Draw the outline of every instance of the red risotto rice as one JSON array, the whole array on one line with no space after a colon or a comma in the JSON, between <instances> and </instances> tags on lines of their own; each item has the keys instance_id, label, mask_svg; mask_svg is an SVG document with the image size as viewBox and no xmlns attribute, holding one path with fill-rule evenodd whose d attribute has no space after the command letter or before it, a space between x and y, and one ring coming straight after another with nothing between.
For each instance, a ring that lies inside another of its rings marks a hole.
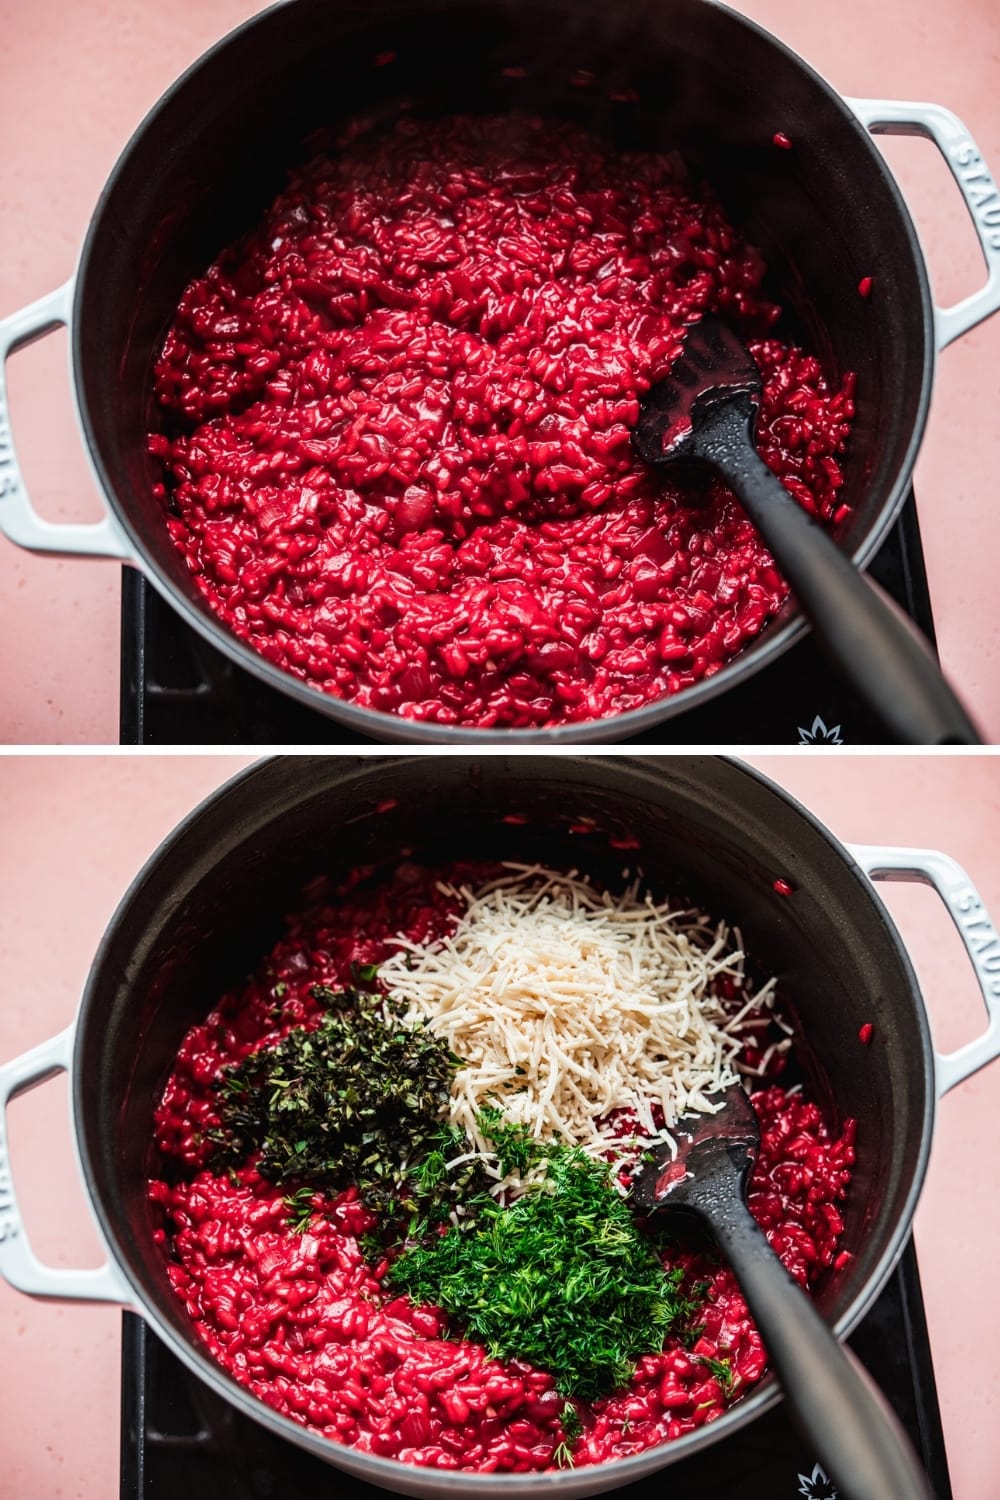
<instances>
[{"instance_id":1,"label":"red risotto rice","mask_svg":"<svg viewBox=\"0 0 1000 1500\"><path fill-rule=\"evenodd\" d=\"M762 295L762 259L730 225L708 188L691 186L675 156L615 153L574 126L516 117L401 120L386 132L355 131L296 172L263 221L185 290L154 374L162 429L151 436L169 532L214 613L267 660L327 693L388 714L446 725L532 727L587 720L637 708L713 675L762 629L788 592L767 550L731 494L717 481L695 495L643 467L629 443L641 396L678 356L684 327L710 309L726 316L746 335L765 382L758 437L761 454L807 511L842 522L840 457L851 429L853 376L832 387L815 357L768 334L781 310Z\"/></svg>"},{"instance_id":2,"label":"red risotto rice","mask_svg":"<svg viewBox=\"0 0 1000 1500\"><path fill-rule=\"evenodd\" d=\"M481 1345L451 1336L444 1313L393 1293L384 1285L389 1262L367 1260L359 1239L377 1223L353 1188L340 1194L299 1234L290 1227L281 1186L264 1180L252 1164L224 1174L210 1170L206 1134L218 1122L216 1080L222 1067L320 1017L313 985L348 986L354 965L384 962L399 932L422 945L451 932L463 903L436 886L440 873L407 866L389 882L360 881L347 891L314 890L314 904L291 923L257 975L187 1034L155 1119L158 1174L148 1189L164 1225L157 1232L173 1286L209 1351L231 1375L273 1409L335 1441L420 1466L478 1471L546 1471L570 1448L576 1467L626 1457L714 1421L765 1373L766 1355L733 1273L699 1240L679 1241L662 1253L665 1266L684 1270L683 1289L699 1301L696 1324L639 1358L629 1384L603 1399L576 1402L579 1431L564 1431L567 1405L549 1373L520 1359L494 1360ZM761 1124L761 1149L750 1196L751 1209L790 1273L805 1286L851 1258L837 1247L843 1229L840 1209L854 1161L852 1122L832 1133L815 1103L766 1079L752 1100ZM450 869L450 881L471 871ZM761 1054L744 1054L751 1067Z\"/></svg>"}]
</instances>

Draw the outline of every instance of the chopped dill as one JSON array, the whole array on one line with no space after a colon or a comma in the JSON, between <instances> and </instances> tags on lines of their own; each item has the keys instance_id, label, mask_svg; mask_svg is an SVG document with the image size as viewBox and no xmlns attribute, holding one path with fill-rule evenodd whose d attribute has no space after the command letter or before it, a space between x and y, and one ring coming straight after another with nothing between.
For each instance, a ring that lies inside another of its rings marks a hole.
<instances>
[{"instance_id":1,"label":"chopped dill","mask_svg":"<svg viewBox=\"0 0 1000 1500\"><path fill-rule=\"evenodd\" d=\"M572 1402L567 1401L563 1407L560 1418L562 1429L567 1442L573 1443L581 1436L583 1429L583 1424L577 1408Z\"/></svg>"},{"instance_id":2,"label":"chopped dill","mask_svg":"<svg viewBox=\"0 0 1000 1500\"><path fill-rule=\"evenodd\" d=\"M544 1164L544 1178L506 1208L485 1194L470 1228L452 1228L428 1244L407 1249L389 1269L387 1281L419 1302L434 1303L455 1318L469 1336L485 1343L493 1357L524 1359L550 1372L561 1395L594 1400L627 1383L639 1355L662 1348L666 1336L695 1312L694 1305L680 1294L682 1270L666 1272L654 1248L636 1226L630 1208L615 1189L610 1169L574 1147L537 1141L520 1127L497 1124L497 1112L484 1111L477 1123L496 1148L502 1171L506 1160L521 1170Z\"/></svg>"},{"instance_id":3,"label":"chopped dill","mask_svg":"<svg viewBox=\"0 0 1000 1500\"><path fill-rule=\"evenodd\" d=\"M565 1440L559 1444L553 1452L552 1459L555 1465L561 1469L574 1467L574 1461L572 1453Z\"/></svg>"},{"instance_id":4,"label":"chopped dill","mask_svg":"<svg viewBox=\"0 0 1000 1500\"><path fill-rule=\"evenodd\" d=\"M724 1396L731 1395L735 1379L730 1358L717 1359L708 1357L698 1356L700 1363L708 1369L713 1376L717 1379Z\"/></svg>"}]
</instances>

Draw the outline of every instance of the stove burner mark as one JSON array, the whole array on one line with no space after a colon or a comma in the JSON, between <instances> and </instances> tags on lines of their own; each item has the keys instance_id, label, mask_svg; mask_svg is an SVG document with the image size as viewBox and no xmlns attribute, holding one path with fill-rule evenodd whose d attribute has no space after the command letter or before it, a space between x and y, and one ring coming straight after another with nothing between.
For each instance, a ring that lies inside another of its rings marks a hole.
<instances>
[{"instance_id":1,"label":"stove burner mark","mask_svg":"<svg viewBox=\"0 0 1000 1500\"><path fill-rule=\"evenodd\" d=\"M810 1476L801 1474L796 1475L800 1483L799 1494L807 1500L838 1500L839 1493L818 1462L814 1467Z\"/></svg>"},{"instance_id":2,"label":"stove burner mark","mask_svg":"<svg viewBox=\"0 0 1000 1500\"><path fill-rule=\"evenodd\" d=\"M800 745L821 744L843 745L845 741L841 738L841 728L839 724L829 729L822 718L817 714L814 718L811 728L807 729L797 725Z\"/></svg>"}]
</instances>

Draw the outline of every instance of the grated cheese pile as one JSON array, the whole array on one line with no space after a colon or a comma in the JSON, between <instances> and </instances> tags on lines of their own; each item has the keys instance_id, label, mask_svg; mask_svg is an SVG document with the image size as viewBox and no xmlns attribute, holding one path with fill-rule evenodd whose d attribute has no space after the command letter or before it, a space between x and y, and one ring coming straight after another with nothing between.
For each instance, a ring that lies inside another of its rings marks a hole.
<instances>
[{"instance_id":1,"label":"grated cheese pile","mask_svg":"<svg viewBox=\"0 0 1000 1500\"><path fill-rule=\"evenodd\" d=\"M379 977L394 997L408 1004L407 1020L423 1019L468 1064L457 1071L452 1090L451 1121L466 1131L488 1168L492 1153L476 1127L477 1115L488 1105L501 1107L508 1122L524 1125L539 1139L557 1137L599 1158L624 1147L616 1111L632 1111L640 1128L627 1142L643 1147L669 1137L669 1128L685 1111L717 1109L711 1094L737 1080L734 1062L745 1032L763 1011L770 1020L775 980L751 995L745 987L739 933L699 912L658 905L635 881L619 896L593 890L586 879L537 866L507 865L511 873L481 888L456 892L468 905L451 936L429 948L398 938L399 951L380 966ZM727 1002L712 993L713 983L728 975L736 998ZM501 1189L522 1185L493 1171ZM661 1106L667 1129L659 1128L651 1108Z\"/></svg>"}]
</instances>

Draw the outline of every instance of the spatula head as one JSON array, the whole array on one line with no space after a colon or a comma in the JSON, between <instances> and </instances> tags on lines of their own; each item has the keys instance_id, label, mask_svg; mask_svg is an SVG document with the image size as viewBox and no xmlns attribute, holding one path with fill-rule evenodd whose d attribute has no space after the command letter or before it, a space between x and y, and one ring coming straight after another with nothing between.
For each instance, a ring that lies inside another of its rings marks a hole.
<instances>
[{"instance_id":1,"label":"spatula head","mask_svg":"<svg viewBox=\"0 0 1000 1500\"><path fill-rule=\"evenodd\" d=\"M758 1119L743 1087L737 1083L720 1094L721 1108L712 1114L692 1113L681 1117L672 1132L678 1149L674 1155L668 1143L654 1149L652 1160L644 1164L632 1180L632 1201L637 1211L647 1216L666 1206L698 1207L700 1195L726 1189L743 1193L759 1151L760 1135Z\"/></svg>"},{"instance_id":2,"label":"spatula head","mask_svg":"<svg viewBox=\"0 0 1000 1500\"><path fill-rule=\"evenodd\" d=\"M762 387L761 374L747 347L723 320L709 313L687 330L683 351L667 376L653 384L642 402L639 419L631 438L642 460L652 465L684 461L695 457L694 441L701 423L720 403L740 397L754 416L759 406Z\"/></svg>"}]
</instances>

